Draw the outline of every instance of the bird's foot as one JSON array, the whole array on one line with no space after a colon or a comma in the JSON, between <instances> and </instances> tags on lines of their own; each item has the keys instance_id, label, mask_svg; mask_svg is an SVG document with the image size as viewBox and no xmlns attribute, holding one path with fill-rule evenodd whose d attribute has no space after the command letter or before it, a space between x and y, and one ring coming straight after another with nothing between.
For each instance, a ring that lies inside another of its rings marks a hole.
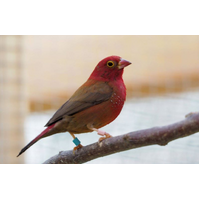
<instances>
[{"instance_id":1,"label":"bird's foot","mask_svg":"<svg viewBox=\"0 0 200 200\"><path fill-rule=\"evenodd\" d=\"M88 125L88 127L89 129L97 132L97 134L102 136L104 137L99 138L99 141L97 142L100 142L104 140L105 139L112 137L109 133L106 133L106 132L99 129L94 128L92 125Z\"/></svg>"},{"instance_id":2,"label":"bird's foot","mask_svg":"<svg viewBox=\"0 0 200 200\"><path fill-rule=\"evenodd\" d=\"M73 148L73 153L74 155L75 151L83 147L84 146L80 144L78 145L77 146Z\"/></svg>"},{"instance_id":3,"label":"bird's foot","mask_svg":"<svg viewBox=\"0 0 200 200\"><path fill-rule=\"evenodd\" d=\"M104 137L100 137L98 142L100 143L101 142L105 139L113 137L108 133L104 132Z\"/></svg>"},{"instance_id":4,"label":"bird's foot","mask_svg":"<svg viewBox=\"0 0 200 200\"><path fill-rule=\"evenodd\" d=\"M100 135L104 137L100 137L98 142L100 142L104 140L105 139L112 137L109 133L106 133L106 132L99 129L96 129L96 130L99 136Z\"/></svg>"},{"instance_id":5,"label":"bird's foot","mask_svg":"<svg viewBox=\"0 0 200 200\"><path fill-rule=\"evenodd\" d=\"M70 133L73 138L73 142L76 146L75 148L74 146L73 153L74 155L75 153L75 151L83 147L81 144L80 140L76 137L75 136L73 133Z\"/></svg>"}]
</instances>

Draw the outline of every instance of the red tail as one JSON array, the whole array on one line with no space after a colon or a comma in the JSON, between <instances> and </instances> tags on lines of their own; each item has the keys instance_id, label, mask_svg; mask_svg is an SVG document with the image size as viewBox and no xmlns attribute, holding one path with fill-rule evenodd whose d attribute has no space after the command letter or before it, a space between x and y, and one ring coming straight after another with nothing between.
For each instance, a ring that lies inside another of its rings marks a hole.
<instances>
[{"instance_id":1,"label":"red tail","mask_svg":"<svg viewBox=\"0 0 200 200\"><path fill-rule=\"evenodd\" d=\"M23 148L17 156L18 157L19 156L24 152L35 143L45 135L49 130L53 128L55 124L53 124L48 127L42 132L34 139Z\"/></svg>"}]
</instances>

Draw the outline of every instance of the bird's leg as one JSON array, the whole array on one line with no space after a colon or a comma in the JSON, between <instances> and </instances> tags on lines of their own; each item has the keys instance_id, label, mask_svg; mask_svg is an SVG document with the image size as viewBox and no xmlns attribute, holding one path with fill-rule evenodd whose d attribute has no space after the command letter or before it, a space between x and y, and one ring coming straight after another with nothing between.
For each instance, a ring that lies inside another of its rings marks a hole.
<instances>
[{"instance_id":1,"label":"bird's leg","mask_svg":"<svg viewBox=\"0 0 200 200\"><path fill-rule=\"evenodd\" d=\"M97 132L97 134L102 136L104 136L99 138L99 142L100 142L105 139L108 138L113 137L108 133L106 133L106 132L99 129L94 128L92 125L87 125L87 126L89 129Z\"/></svg>"},{"instance_id":2,"label":"bird's leg","mask_svg":"<svg viewBox=\"0 0 200 200\"><path fill-rule=\"evenodd\" d=\"M75 150L76 150L83 147L80 143L80 140L79 142L78 137L77 139L73 133L70 133L74 140L73 141L76 146L75 148L74 146L73 152L75 152Z\"/></svg>"},{"instance_id":3,"label":"bird's leg","mask_svg":"<svg viewBox=\"0 0 200 200\"><path fill-rule=\"evenodd\" d=\"M76 138L74 134L72 133L69 134L73 137L74 140Z\"/></svg>"}]
</instances>

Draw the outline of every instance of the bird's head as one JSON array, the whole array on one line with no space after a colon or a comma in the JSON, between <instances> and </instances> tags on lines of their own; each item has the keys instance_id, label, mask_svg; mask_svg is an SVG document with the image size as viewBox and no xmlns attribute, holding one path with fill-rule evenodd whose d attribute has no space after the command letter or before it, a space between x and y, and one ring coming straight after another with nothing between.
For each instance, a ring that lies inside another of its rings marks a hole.
<instances>
[{"instance_id":1,"label":"bird's head","mask_svg":"<svg viewBox=\"0 0 200 200\"><path fill-rule=\"evenodd\" d=\"M132 63L126 60L125 60L118 56L110 56L105 58L99 62L90 76L89 79L93 79L105 81L117 80L122 78L122 76L124 68Z\"/></svg>"}]
</instances>

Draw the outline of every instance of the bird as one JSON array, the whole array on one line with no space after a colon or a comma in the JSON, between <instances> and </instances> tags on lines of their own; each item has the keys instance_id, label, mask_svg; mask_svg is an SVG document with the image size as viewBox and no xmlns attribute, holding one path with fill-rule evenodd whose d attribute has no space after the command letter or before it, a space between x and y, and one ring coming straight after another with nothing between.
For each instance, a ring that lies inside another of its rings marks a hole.
<instances>
[{"instance_id":1,"label":"bird","mask_svg":"<svg viewBox=\"0 0 200 200\"><path fill-rule=\"evenodd\" d=\"M82 147L83 147L78 138L74 136L77 134L91 132L96 131L98 135L103 136L99 138L99 142L105 139L112 137L110 134L100 129L102 127L110 123L117 118L121 111L123 107L124 103L126 99L126 88L122 77L124 70L124 68L132 63L124 59L119 56L109 56L100 61L95 68L85 83L76 90L69 100L64 103L55 113L45 126L47 128L43 131L23 148L21 150L17 156L18 157L39 140L46 137L59 133L64 132L69 132L73 138L73 142L75 143L74 151Z\"/></svg>"}]
</instances>

